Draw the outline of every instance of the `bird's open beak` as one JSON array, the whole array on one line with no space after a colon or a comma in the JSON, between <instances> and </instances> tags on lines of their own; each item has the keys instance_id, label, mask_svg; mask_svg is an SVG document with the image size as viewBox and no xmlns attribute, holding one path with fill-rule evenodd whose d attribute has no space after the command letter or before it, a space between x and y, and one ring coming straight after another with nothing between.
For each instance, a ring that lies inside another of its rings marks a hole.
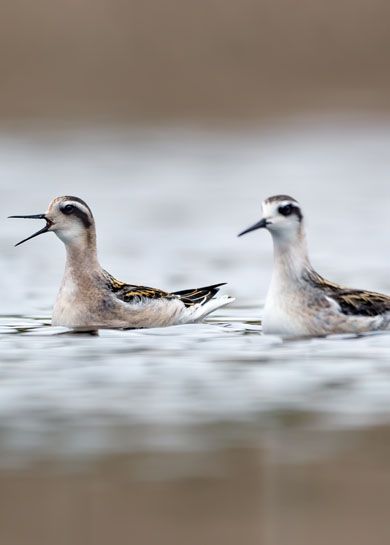
<instances>
[{"instance_id":1,"label":"bird's open beak","mask_svg":"<svg viewBox=\"0 0 390 545\"><path fill-rule=\"evenodd\" d=\"M266 228L269 223L271 223L266 219L264 218L260 220L260 221L241 232L238 236L241 236L255 230L262 228Z\"/></svg>"},{"instance_id":2,"label":"bird's open beak","mask_svg":"<svg viewBox=\"0 0 390 545\"><path fill-rule=\"evenodd\" d=\"M47 232L53 223L47 218L45 214L37 214L35 215L19 215L9 216L9 218L13 218L34 219L43 219L46 221L46 225L41 229L32 235L14 245L16 246L15 247L39 235Z\"/></svg>"}]
</instances>

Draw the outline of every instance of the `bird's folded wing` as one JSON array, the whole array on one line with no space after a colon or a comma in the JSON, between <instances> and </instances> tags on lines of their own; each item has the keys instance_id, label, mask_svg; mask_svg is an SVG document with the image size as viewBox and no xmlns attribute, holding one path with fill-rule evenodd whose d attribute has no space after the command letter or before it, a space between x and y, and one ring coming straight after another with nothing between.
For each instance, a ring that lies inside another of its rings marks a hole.
<instances>
[{"instance_id":1,"label":"bird's folded wing","mask_svg":"<svg viewBox=\"0 0 390 545\"><path fill-rule=\"evenodd\" d=\"M162 290L149 287L129 284L116 279L106 271L103 272L109 288L117 297L125 302L132 302L141 299L172 299L176 296Z\"/></svg>"},{"instance_id":2,"label":"bird's folded wing","mask_svg":"<svg viewBox=\"0 0 390 545\"><path fill-rule=\"evenodd\" d=\"M321 289L325 294L339 304L341 310L344 314L349 315L372 317L384 314L390 311L390 297L384 294L362 290L347 288L337 284L328 281L312 270L307 272L307 279L313 285Z\"/></svg>"},{"instance_id":3,"label":"bird's folded wing","mask_svg":"<svg viewBox=\"0 0 390 545\"><path fill-rule=\"evenodd\" d=\"M348 289L335 292L332 296L339 304L343 313L350 315L371 316L378 316L390 312L390 297L378 293L360 290L346 290Z\"/></svg>"}]
</instances>

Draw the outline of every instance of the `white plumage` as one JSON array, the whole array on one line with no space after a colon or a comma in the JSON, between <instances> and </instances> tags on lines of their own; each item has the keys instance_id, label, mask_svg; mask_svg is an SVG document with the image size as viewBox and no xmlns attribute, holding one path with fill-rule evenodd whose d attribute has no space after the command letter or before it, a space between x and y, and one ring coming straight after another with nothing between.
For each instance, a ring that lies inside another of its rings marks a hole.
<instances>
[{"instance_id":1,"label":"white plumage","mask_svg":"<svg viewBox=\"0 0 390 545\"><path fill-rule=\"evenodd\" d=\"M271 282L267 295L264 309L263 330L266 333L294 336L324 335L342 333L359 333L390 328L390 297L382 294L348 288L329 282L316 273L310 263L307 250L303 216L299 203L294 199L286 195L276 195L265 200L262 205L263 211L263 219L241 233L241 235L259 228L266 228L272 235L274 247L274 265Z\"/></svg>"}]
</instances>

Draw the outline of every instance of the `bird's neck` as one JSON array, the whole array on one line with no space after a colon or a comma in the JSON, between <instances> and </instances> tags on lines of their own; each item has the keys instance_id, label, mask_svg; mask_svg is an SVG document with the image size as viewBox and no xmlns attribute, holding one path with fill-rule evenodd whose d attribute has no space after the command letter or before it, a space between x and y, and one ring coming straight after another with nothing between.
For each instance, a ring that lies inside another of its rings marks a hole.
<instances>
[{"instance_id":1,"label":"bird's neck","mask_svg":"<svg viewBox=\"0 0 390 545\"><path fill-rule=\"evenodd\" d=\"M90 228L87 232L66 242L65 244L66 252L66 272L75 277L91 276L101 270L97 255L96 238L96 233L94 229Z\"/></svg>"},{"instance_id":2,"label":"bird's neck","mask_svg":"<svg viewBox=\"0 0 390 545\"><path fill-rule=\"evenodd\" d=\"M286 234L272 233L274 248L274 262L273 281L282 282L284 285L298 282L302 279L304 271L311 267L310 261L308 255L307 245L305 232L302 224L296 232Z\"/></svg>"}]
</instances>

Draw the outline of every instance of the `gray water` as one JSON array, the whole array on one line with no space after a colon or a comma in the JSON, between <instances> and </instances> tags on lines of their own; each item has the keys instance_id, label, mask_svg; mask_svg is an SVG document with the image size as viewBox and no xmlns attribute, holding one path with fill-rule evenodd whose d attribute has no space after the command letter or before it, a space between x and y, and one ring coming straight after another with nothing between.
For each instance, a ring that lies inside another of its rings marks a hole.
<instances>
[{"instance_id":1,"label":"gray water","mask_svg":"<svg viewBox=\"0 0 390 545\"><path fill-rule=\"evenodd\" d=\"M296 121L272 128L237 130L209 130L175 128L137 129L69 128L63 131L15 129L0 134L0 276L0 467L13 467L47 459L87 461L109 454L145 452L208 452L228 448L256 448L264 444L274 445L275 432L287 429L338 430L385 426L390 422L390 334L377 334L291 341L261 334L262 309L272 269L272 248L269 234L259 232L238 240L237 233L260 217L260 201L273 193L289 193L300 201L306 214L311 259L317 270L333 280L348 285L390 293L390 213L390 121L339 119ZM123 331L104 330L98 336L76 335L50 325L50 316L65 261L62 243L51 233L15 249L12 245L39 228L35 222L5 219L7 215L43 213L53 196L70 193L86 200L96 214L100 260L104 267L120 279L173 291L226 281L223 291L236 297L236 303L213 314L206 323L159 329ZM309 455L299 448L278 450L283 459ZM309 456L320 454L311 448Z\"/></svg>"}]
</instances>

